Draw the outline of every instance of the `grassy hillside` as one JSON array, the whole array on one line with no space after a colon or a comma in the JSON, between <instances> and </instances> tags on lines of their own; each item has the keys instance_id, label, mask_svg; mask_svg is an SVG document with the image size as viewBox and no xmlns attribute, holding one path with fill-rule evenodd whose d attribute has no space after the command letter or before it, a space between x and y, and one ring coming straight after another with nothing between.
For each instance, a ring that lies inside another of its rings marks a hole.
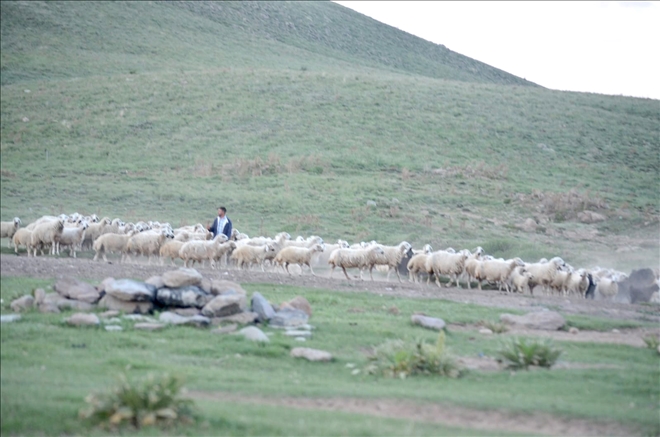
<instances>
[{"instance_id":1,"label":"grassy hillside","mask_svg":"<svg viewBox=\"0 0 660 437\"><path fill-rule=\"evenodd\" d=\"M384 25L332 3L74 3L2 2L1 182L2 220L18 215L25 221L47 214L78 211L125 218L169 221L174 225L212 220L217 204L226 204L236 227L250 234L272 234L280 230L349 240L412 241L417 247L429 242L436 247L473 247L480 244L495 255L535 258L560 254L572 263L621 263L621 268L658 265L658 193L660 102L652 100L550 91ZM585 209L602 213L608 220L592 225L577 222L577 214ZM533 216L540 224L535 232L523 232L515 226ZM616 253L623 246L633 252Z\"/></svg>"}]
</instances>

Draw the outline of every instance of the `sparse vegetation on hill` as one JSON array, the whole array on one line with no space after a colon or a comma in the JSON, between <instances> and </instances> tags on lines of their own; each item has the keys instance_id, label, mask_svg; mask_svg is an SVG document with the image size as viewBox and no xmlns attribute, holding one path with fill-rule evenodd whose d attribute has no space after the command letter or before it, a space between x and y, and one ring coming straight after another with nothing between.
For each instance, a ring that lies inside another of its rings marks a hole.
<instances>
[{"instance_id":1,"label":"sparse vegetation on hill","mask_svg":"<svg viewBox=\"0 0 660 437\"><path fill-rule=\"evenodd\" d=\"M43 214L83 211L120 216L126 220L155 219L179 224L210 221L218 201L227 205L237 228L253 234L272 234L280 230L352 240L410 241L415 245L467 247L497 245L508 249L493 254L534 259L559 254L578 265L610 260L617 249L627 250L623 269L657 263L658 198L658 101L546 90L331 3L112 3L2 2L2 110L2 219L19 215L29 221ZM581 223L577 217L584 210L594 210L606 219L596 223ZM519 229L528 217L536 221L532 232Z\"/></svg>"}]
</instances>

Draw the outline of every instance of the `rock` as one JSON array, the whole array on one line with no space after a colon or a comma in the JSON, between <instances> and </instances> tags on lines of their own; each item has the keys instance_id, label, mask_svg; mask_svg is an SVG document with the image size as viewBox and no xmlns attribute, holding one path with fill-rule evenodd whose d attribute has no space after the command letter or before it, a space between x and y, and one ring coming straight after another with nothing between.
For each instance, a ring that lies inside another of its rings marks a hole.
<instances>
[{"instance_id":1,"label":"rock","mask_svg":"<svg viewBox=\"0 0 660 437\"><path fill-rule=\"evenodd\" d=\"M392 314L393 315L398 315L400 314L400 310L395 306L393 306L388 309L388 313Z\"/></svg>"},{"instance_id":2,"label":"rock","mask_svg":"<svg viewBox=\"0 0 660 437\"><path fill-rule=\"evenodd\" d=\"M117 317L120 313L119 311L115 310L110 310L99 314L97 315L101 318L110 318Z\"/></svg>"},{"instance_id":3,"label":"rock","mask_svg":"<svg viewBox=\"0 0 660 437\"><path fill-rule=\"evenodd\" d=\"M76 326L96 326L100 325L100 321L98 317L94 314L84 313L76 313L68 317L70 318L65 319L68 324Z\"/></svg>"},{"instance_id":4,"label":"rock","mask_svg":"<svg viewBox=\"0 0 660 437\"><path fill-rule=\"evenodd\" d=\"M611 331L612 333L616 333L617 334L621 332L617 329L612 329Z\"/></svg>"},{"instance_id":5,"label":"rock","mask_svg":"<svg viewBox=\"0 0 660 437\"><path fill-rule=\"evenodd\" d=\"M294 340L296 341L305 342L306 340L306 338L304 337L295 337Z\"/></svg>"},{"instance_id":6,"label":"rock","mask_svg":"<svg viewBox=\"0 0 660 437\"><path fill-rule=\"evenodd\" d=\"M294 308L302 311L306 313L310 318L312 315L312 309L307 299L301 296L296 296L287 303Z\"/></svg>"},{"instance_id":7,"label":"rock","mask_svg":"<svg viewBox=\"0 0 660 437\"><path fill-rule=\"evenodd\" d=\"M278 306L273 306L274 311L276 312L282 310L288 309L289 310L293 310L297 309L295 308L287 302L283 302Z\"/></svg>"},{"instance_id":8,"label":"rock","mask_svg":"<svg viewBox=\"0 0 660 437\"><path fill-rule=\"evenodd\" d=\"M158 276L156 275L148 278L145 282L147 284L152 285L157 289L163 288L165 285L162 276Z\"/></svg>"},{"instance_id":9,"label":"rock","mask_svg":"<svg viewBox=\"0 0 660 437\"><path fill-rule=\"evenodd\" d=\"M254 326L250 326L242 329L237 333L243 335L247 339L253 341L262 342L266 342L266 343L270 342L270 341L267 335L263 333L260 329Z\"/></svg>"},{"instance_id":10,"label":"rock","mask_svg":"<svg viewBox=\"0 0 660 437\"><path fill-rule=\"evenodd\" d=\"M133 321L133 322L137 321L150 323L154 323L157 321L151 317L146 316L138 314L129 314L122 316L123 319Z\"/></svg>"},{"instance_id":11,"label":"rock","mask_svg":"<svg viewBox=\"0 0 660 437\"><path fill-rule=\"evenodd\" d=\"M106 294L99 302L98 307L110 310L115 310L129 314L134 313L138 313L145 314L149 312L153 309L153 304L150 302L129 302L118 299L108 294Z\"/></svg>"},{"instance_id":12,"label":"rock","mask_svg":"<svg viewBox=\"0 0 660 437\"><path fill-rule=\"evenodd\" d=\"M660 304L660 293L657 291L655 291L651 296L649 300L649 303L654 304Z\"/></svg>"},{"instance_id":13,"label":"rock","mask_svg":"<svg viewBox=\"0 0 660 437\"><path fill-rule=\"evenodd\" d=\"M291 326L283 328L286 330L300 330L311 331L315 328L311 325L307 324L303 324L304 325L295 326Z\"/></svg>"},{"instance_id":14,"label":"rock","mask_svg":"<svg viewBox=\"0 0 660 437\"><path fill-rule=\"evenodd\" d=\"M247 304L246 296L241 294L227 294L225 295L218 295L215 297L202 308L202 314L207 317L221 317L228 316L242 312L246 308Z\"/></svg>"},{"instance_id":15,"label":"rock","mask_svg":"<svg viewBox=\"0 0 660 437\"><path fill-rule=\"evenodd\" d=\"M575 327L571 327L569 330L569 333L572 334L577 334L579 333L579 329Z\"/></svg>"},{"instance_id":16,"label":"rock","mask_svg":"<svg viewBox=\"0 0 660 437\"><path fill-rule=\"evenodd\" d=\"M156 301L161 305L168 307L190 307L203 308L213 297L212 295L208 294L199 287L192 285L175 288L170 288L166 287L157 290L156 295Z\"/></svg>"},{"instance_id":17,"label":"rock","mask_svg":"<svg viewBox=\"0 0 660 437\"><path fill-rule=\"evenodd\" d=\"M35 299L34 304L35 306L39 306L44 300L46 295L45 290L41 288L38 288L34 290L33 294Z\"/></svg>"},{"instance_id":18,"label":"rock","mask_svg":"<svg viewBox=\"0 0 660 437\"><path fill-rule=\"evenodd\" d=\"M251 312L242 312L234 315L223 317L216 317L212 319L212 324L216 325L224 323L236 323L242 325L250 324L256 322L258 317L257 313Z\"/></svg>"},{"instance_id":19,"label":"rock","mask_svg":"<svg viewBox=\"0 0 660 437\"><path fill-rule=\"evenodd\" d=\"M203 278L201 274L196 270L192 268L187 268L183 267L176 270L167 271L162 275L162 279L165 286L169 288L177 288L192 285L196 286L200 284Z\"/></svg>"},{"instance_id":20,"label":"rock","mask_svg":"<svg viewBox=\"0 0 660 437\"><path fill-rule=\"evenodd\" d=\"M443 319L430 317L420 314L413 314L411 317L411 322L416 325L419 325L428 329L438 330L439 331L443 329L446 325Z\"/></svg>"},{"instance_id":21,"label":"rock","mask_svg":"<svg viewBox=\"0 0 660 437\"><path fill-rule=\"evenodd\" d=\"M210 332L216 334L225 334L233 332L237 330L238 326L237 324L231 324L211 330Z\"/></svg>"},{"instance_id":22,"label":"rock","mask_svg":"<svg viewBox=\"0 0 660 437\"><path fill-rule=\"evenodd\" d=\"M9 307L15 312L19 312L27 310L32 308L35 300L33 296L29 295L25 295L21 297L12 301Z\"/></svg>"},{"instance_id":23,"label":"rock","mask_svg":"<svg viewBox=\"0 0 660 437\"><path fill-rule=\"evenodd\" d=\"M152 285L129 279L118 279L106 285L106 296L109 295L116 299L127 302L152 302L155 300L156 288Z\"/></svg>"},{"instance_id":24,"label":"rock","mask_svg":"<svg viewBox=\"0 0 660 437\"><path fill-rule=\"evenodd\" d=\"M52 303L42 303L38 308L41 313L59 313L61 312L57 305Z\"/></svg>"},{"instance_id":25,"label":"rock","mask_svg":"<svg viewBox=\"0 0 660 437\"><path fill-rule=\"evenodd\" d=\"M368 206L373 207L377 207L377 203L376 202L372 200L368 200L366 204Z\"/></svg>"},{"instance_id":26,"label":"rock","mask_svg":"<svg viewBox=\"0 0 660 437\"><path fill-rule=\"evenodd\" d=\"M212 282L211 280L207 278L203 278L199 285L198 285L202 290L208 294L212 294Z\"/></svg>"},{"instance_id":27,"label":"rock","mask_svg":"<svg viewBox=\"0 0 660 437\"><path fill-rule=\"evenodd\" d=\"M180 316L189 317L200 315L201 315L201 311L199 309L195 308L176 308L171 311Z\"/></svg>"},{"instance_id":28,"label":"rock","mask_svg":"<svg viewBox=\"0 0 660 437\"><path fill-rule=\"evenodd\" d=\"M255 292L252 297L251 303L252 311L258 314L258 322L262 322L268 321L276 314L272 306L269 302L261 293Z\"/></svg>"},{"instance_id":29,"label":"rock","mask_svg":"<svg viewBox=\"0 0 660 437\"><path fill-rule=\"evenodd\" d=\"M93 311L96 307L96 305L81 301L68 299L64 298L59 299L56 304L59 310L75 310L85 312Z\"/></svg>"},{"instance_id":30,"label":"rock","mask_svg":"<svg viewBox=\"0 0 660 437\"><path fill-rule=\"evenodd\" d=\"M133 329L144 330L153 331L162 329L166 327L167 325L160 323L136 323L133 327L135 328Z\"/></svg>"},{"instance_id":31,"label":"rock","mask_svg":"<svg viewBox=\"0 0 660 437\"><path fill-rule=\"evenodd\" d=\"M121 331L124 329L120 326L116 325L106 325L105 328L106 331Z\"/></svg>"},{"instance_id":32,"label":"rock","mask_svg":"<svg viewBox=\"0 0 660 437\"><path fill-rule=\"evenodd\" d=\"M107 277L96 287L98 292L101 294L105 293L106 291L107 285L115 281L116 280L112 277Z\"/></svg>"},{"instance_id":33,"label":"rock","mask_svg":"<svg viewBox=\"0 0 660 437\"><path fill-rule=\"evenodd\" d=\"M275 327L297 327L306 324L308 320L308 317L306 313L300 310L295 309L293 310L288 309L284 309L277 312L271 319L268 326Z\"/></svg>"},{"instance_id":34,"label":"rock","mask_svg":"<svg viewBox=\"0 0 660 437\"><path fill-rule=\"evenodd\" d=\"M178 325L187 325L200 327L203 326L208 326L210 323L210 319L206 317L200 315L196 315L191 317L187 317L181 316L172 312L162 312L159 317L159 321L162 323Z\"/></svg>"},{"instance_id":35,"label":"rock","mask_svg":"<svg viewBox=\"0 0 660 437\"><path fill-rule=\"evenodd\" d=\"M605 221L606 217L604 215L591 211L585 210L577 214L577 218L583 223L589 224L594 223Z\"/></svg>"},{"instance_id":36,"label":"rock","mask_svg":"<svg viewBox=\"0 0 660 437\"><path fill-rule=\"evenodd\" d=\"M529 313L522 316L510 314L500 314L500 321L507 324L522 326L529 329L548 330L554 331L559 329L565 325L565 320L559 313L552 311L538 311Z\"/></svg>"},{"instance_id":37,"label":"rock","mask_svg":"<svg viewBox=\"0 0 660 437\"><path fill-rule=\"evenodd\" d=\"M60 279L54 284L53 289L62 296L66 298L77 300L89 303L95 303L99 300L101 296L97 289L90 284L71 277L67 277Z\"/></svg>"},{"instance_id":38,"label":"rock","mask_svg":"<svg viewBox=\"0 0 660 437\"><path fill-rule=\"evenodd\" d=\"M104 319L100 319L102 324L106 325L115 324L119 324L123 321L122 320L116 317L112 317L114 318Z\"/></svg>"},{"instance_id":39,"label":"rock","mask_svg":"<svg viewBox=\"0 0 660 437\"><path fill-rule=\"evenodd\" d=\"M535 220L531 218L527 218L519 227L524 231L527 232L535 232L537 228L537 224Z\"/></svg>"},{"instance_id":40,"label":"rock","mask_svg":"<svg viewBox=\"0 0 660 437\"><path fill-rule=\"evenodd\" d=\"M294 330L287 330L283 332L284 335L294 337L310 337L311 339L312 334L310 331Z\"/></svg>"},{"instance_id":41,"label":"rock","mask_svg":"<svg viewBox=\"0 0 660 437\"><path fill-rule=\"evenodd\" d=\"M232 281L224 280L213 279L211 282L211 294L216 295L227 294L231 294L235 293L242 294L247 296L247 292L237 283Z\"/></svg>"},{"instance_id":42,"label":"rock","mask_svg":"<svg viewBox=\"0 0 660 437\"><path fill-rule=\"evenodd\" d=\"M17 321L21 319L21 315L17 314L7 314L5 315L1 315L0 318L0 323L9 323Z\"/></svg>"},{"instance_id":43,"label":"rock","mask_svg":"<svg viewBox=\"0 0 660 437\"><path fill-rule=\"evenodd\" d=\"M481 334L488 335L492 335L493 333L494 332L490 329L486 328L483 328L479 330L480 335Z\"/></svg>"},{"instance_id":44,"label":"rock","mask_svg":"<svg viewBox=\"0 0 660 437\"><path fill-rule=\"evenodd\" d=\"M313 362L320 361L326 362L332 360L332 355L328 352L320 350L308 348L298 347L292 349L289 356L296 358L304 358L308 360Z\"/></svg>"}]
</instances>

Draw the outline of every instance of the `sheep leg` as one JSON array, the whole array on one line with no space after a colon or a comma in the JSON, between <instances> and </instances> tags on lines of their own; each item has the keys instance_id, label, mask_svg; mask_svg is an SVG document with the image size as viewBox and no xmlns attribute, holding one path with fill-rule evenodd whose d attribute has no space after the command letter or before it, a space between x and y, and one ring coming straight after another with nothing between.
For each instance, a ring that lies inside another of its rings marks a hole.
<instances>
[{"instance_id":1,"label":"sheep leg","mask_svg":"<svg viewBox=\"0 0 660 437\"><path fill-rule=\"evenodd\" d=\"M289 264L290 263L286 262L284 264L284 268L289 275L292 276L292 275L288 268ZM301 274L302 276L302 271Z\"/></svg>"},{"instance_id":2,"label":"sheep leg","mask_svg":"<svg viewBox=\"0 0 660 437\"><path fill-rule=\"evenodd\" d=\"M348 281L349 279L350 281L350 277L348 275L346 270L344 266L341 266L344 273ZM334 267L333 268L334 270ZM361 271L360 272L361 274Z\"/></svg>"},{"instance_id":3,"label":"sheep leg","mask_svg":"<svg viewBox=\"0 0 660 437\"><path fill-rule=\"evenodd\" d=\"M370 271L370 275L371 281L375 280L373 278L372 270L373 272L374 265L371 265L370 268L369 273Z\"/></svg>"},{"instance_id":4,"label":"sheep leg","mask_svg":"<svg viewBox=\"0 0 660 437\"><path fill-rule=\"evenodd\" d=\"M314 276L316 276L314 272L313 271L312 267L310 263L307 264L307 265L310 269L311 274ZM302 273L302 266L301 268L301 275Z\"/></svg>"},{"instance_id":5,"label":"sheep leg","mask_svg":"<svg viewBox=\"0 0 660 437\"><path fill-rule=\"evenodd\" d=\"M437 271L434 267L433 273L435 276L435 281L436 285L440 288L442 287L440 282L439 280L440 274L438 269Z\"/></svg>"},{"instance_id":6,"label":"sheep leg","mask_svg":"<svg viewBox=\"0 0 660 437\"><path fill-rule=\"evenodd\" d=\"M335 265L332 265L330 273L328 277L329 279L331 278L335 268Z\"/></svg>"},{"instance_id":7,"label":"sheep leg","mask_svg":"<svg viewBox=\"0 0 660 437\"><path fill-rule=\"evenodd\" d=\"M398 268L394 268L395 273L396 272L399 282L402 283L402 281L399 273ZM389 270L388 272L388 277L389 275Z\"/></svg>"}]
</instances>

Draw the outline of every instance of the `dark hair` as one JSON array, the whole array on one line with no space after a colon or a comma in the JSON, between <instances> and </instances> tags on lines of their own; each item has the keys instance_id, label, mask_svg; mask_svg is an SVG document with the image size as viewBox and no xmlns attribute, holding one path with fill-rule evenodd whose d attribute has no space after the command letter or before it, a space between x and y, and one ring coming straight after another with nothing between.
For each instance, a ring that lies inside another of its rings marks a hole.
<instances>
[{"instance_id":1,"label":"dark hair","mask_svg":"<svg viewBox=\"0 0 660 437\"><path fill-rule=\"evenodd\" d=\"M217 209L219 209L226 213L227 211L225 207L223 206L221 206Z\"/></svg>"}]
</instances>

